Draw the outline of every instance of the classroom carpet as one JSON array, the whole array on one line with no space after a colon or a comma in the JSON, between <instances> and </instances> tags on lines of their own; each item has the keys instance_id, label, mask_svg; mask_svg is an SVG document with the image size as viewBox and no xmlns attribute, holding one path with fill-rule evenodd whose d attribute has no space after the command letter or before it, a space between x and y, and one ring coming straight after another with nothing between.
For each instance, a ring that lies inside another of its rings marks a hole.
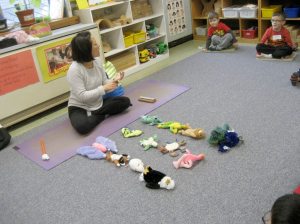
<instances>
[{"instance_id":1,"label":"classroom carpet","mask_svg":"<svg viewBox=\"0 0 300 224\"><path fill-rule=\"evenodd\" d=\"M176 97L189 89L188 87L170 83L160 82L153 80L146 80L138 84L129 86L125 91L125 95L131 99L132 106L126 111L120 114L109 117L100 124L89 135L79 135L72 127L68 118L67 118L59 124L44 132L39 133L33 137L15 146L16 151L22 154L27 158L31 160L45 169L48 170L56 166L74 156L78 148L82 146L88 146L92 144L98 136L102 136L107 137L122 128L146 114ZM45 144L46 152L50 158L49 160L42 160L41 156L42 154L40 142L42 139ZM137 100L141 96L151 97L157 100L153 103L141 102Z\"/></svg>"},{"instance_id":2,"label":"classroom carpet","mask_svg":"<svg viewBox=\"0 0 300 224\"><path fill-rule=\"evenodd\" d=\"M134 158L138 158L154 169L166 174L175 180L175 190L156 190L145 188L145 182L139 182L139 173L131 171L129 167L117 167L112 163L105 160L93 160L80 156L75 156L51 170L46 171L18 153L9 146L0 152L0 196L1 200L0 211L0 223L18 224L87 223L150 224L154 223L173 224L262 224L262 216L269 210L276 199L284 194L292 192L300 183L300 122L297 118L300 110L299 98L300 94L300 86L292 86L290 80L291 73L299 70L300 57L289 63L280 63L273 61L263 61L255 59L256 51L254 45L249 46L241 45L236 52L228 54L209 54L199 53L159 71L134 83L136 85L145 80L155 80L159 82L191 87L188 91L150 112L164 121L174 120L204 129L207 135L206 139L198 140L172 133L168 130L144 124L139 119L126 126L133 130L143 130L145 134L134 138L125 138L117 131L108 137L115 141L120 153L125 153ZM186 140L188 149L195 154L204 153L207 157L190 169L174 169L173 161L179 159L161 153L156 148L144 151L138 140L154 135L158 136L159 145L177 141ZM219 153L217 147L210 146L207 140L212 129L227 123L244 139L244 143L231 149L228 153ZM12 145L18 145L29 133L12 139ZM48 122L48 127L55 122ZM34 134L41 129L35 129Z\"/></svg>"}]
</instances>

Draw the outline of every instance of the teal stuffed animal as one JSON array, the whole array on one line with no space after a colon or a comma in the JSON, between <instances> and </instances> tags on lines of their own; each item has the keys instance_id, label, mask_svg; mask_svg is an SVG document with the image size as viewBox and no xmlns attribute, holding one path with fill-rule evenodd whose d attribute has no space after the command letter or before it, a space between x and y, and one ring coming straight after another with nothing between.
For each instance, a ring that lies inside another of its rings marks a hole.
<instances>
[{"instance_id":1,"label":"teal stuffed animal","mask_svg":"<svg viewBox=\"0 0 300 224\"><path fill-rule=\"evenodd\" d=\"M162 121L162 120L157 117L158 116L145 115L141 117L142 122L146 124L148 124L152 126L157 125L163 122Z\"/></svg>"}]
</instances>

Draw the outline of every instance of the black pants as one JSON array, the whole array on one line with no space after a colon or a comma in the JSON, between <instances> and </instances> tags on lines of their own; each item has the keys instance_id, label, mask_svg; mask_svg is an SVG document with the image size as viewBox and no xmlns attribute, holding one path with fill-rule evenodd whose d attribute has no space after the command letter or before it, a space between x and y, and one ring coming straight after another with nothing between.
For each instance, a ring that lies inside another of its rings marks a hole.
<instances>
[{"instance_id":1,"label":"black pants","mask_svg":"<svg viewBox=\"0 0 300 224\"><path fill-rule=\"evenodd\" d=\"M103 104L101 108L95 111L92 111L90 116L88 116L87 111L84 109L77 107L72 106L68 107L68 112L71 124L76 131L81 134L86 134L93 130L93 129L107 117L107 115L114 115L122 112L128 108L131 104L130 99L127 97L122 96L118 97L112 97L107 99L103 101Z\"/></svg>"},{"instance_id":2,"label":"black pants","mask_svg":"<svg viewBox=\"0 0 300 224\"><path fill-rule=\"evenodd\" d=\"M281 58L292 54L293 50L290 46L287 45L283 46L278 46L276 47L269 45L264 44L260 43L262 44L257 44L256 49L258 53L271 54L272 54L272 57L275 58L279 59Z\"/></svg>"}]
</instances>

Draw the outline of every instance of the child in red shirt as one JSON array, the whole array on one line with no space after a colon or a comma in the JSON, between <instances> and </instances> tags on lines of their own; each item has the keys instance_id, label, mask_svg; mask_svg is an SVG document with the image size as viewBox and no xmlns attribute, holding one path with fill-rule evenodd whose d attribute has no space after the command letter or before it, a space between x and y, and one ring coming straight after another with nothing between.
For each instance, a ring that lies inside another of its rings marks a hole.
<instances>
[{"instance_id":1,"label":"child in red shirt","mask_svg":"<svg viewBox=\"0 0 300 224\"><path fill-rule=\"evenodd\" d=\"M208 19L210 26L208 30L207 38L206 43L206 49L213 51L219 51L230 47L235 43L237 42L235 36L230 28L222 22L220 22L218 15L216 12L213 11L208 14Z\"/></svg>"},{"instance_id":2,"label":"child in red shirt","mask_svg":"<svg viewBox=\"0 0 300 224\"><path fill-rule=\"evenodd\" d=\"M257 57L263 56L271 58L275 58L279 59L292 54L293 50L297 48L296 44L293 43L289 32L283 25L285 24L285 15L282 13L274 13L271 20L272 26L267 29L263 36L261 40L261 43L257 44L256 48L257 52Z\"/></svg>"}]
</instances>

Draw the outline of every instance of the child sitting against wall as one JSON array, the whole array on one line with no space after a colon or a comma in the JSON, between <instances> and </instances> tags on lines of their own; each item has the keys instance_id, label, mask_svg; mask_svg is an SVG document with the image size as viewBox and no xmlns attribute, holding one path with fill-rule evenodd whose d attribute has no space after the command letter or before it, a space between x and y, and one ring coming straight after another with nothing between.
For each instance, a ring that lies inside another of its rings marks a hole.
<instances>
[{"instance_id":1,"label":"child sitting against wall","mask_svg":"<svg viewBox=\"0 0 300 224\"><path fill-rule=\"evenodd\" d=\"M234 43L236 46L237 42L237 41L230 27L229 27L222 22L221 23L217 13L213 11L210 11L208 15L208 21L210 26L208 29L206 44L206 50L215 51L219 51L231 47Z\"/></svg>"},{"instance_id":2,"label":"child sitting against wall","mask_svg":"<svg viewBox=\"0 0 300 224\"><path fill-rule=\"evenodd\" d=\"M257 52L256 58L257 57L261 57L274 58L278 59L283 58L292 54L293 51L297 49L297 45L292 42L290 33L289 32L284 26L285 22L285 15L282 13L278 12L273 14L271 20L272 26L267 29L264 34L261 40L261 43L257 44L256 48Z\"/></svg>"}]
</instances>

